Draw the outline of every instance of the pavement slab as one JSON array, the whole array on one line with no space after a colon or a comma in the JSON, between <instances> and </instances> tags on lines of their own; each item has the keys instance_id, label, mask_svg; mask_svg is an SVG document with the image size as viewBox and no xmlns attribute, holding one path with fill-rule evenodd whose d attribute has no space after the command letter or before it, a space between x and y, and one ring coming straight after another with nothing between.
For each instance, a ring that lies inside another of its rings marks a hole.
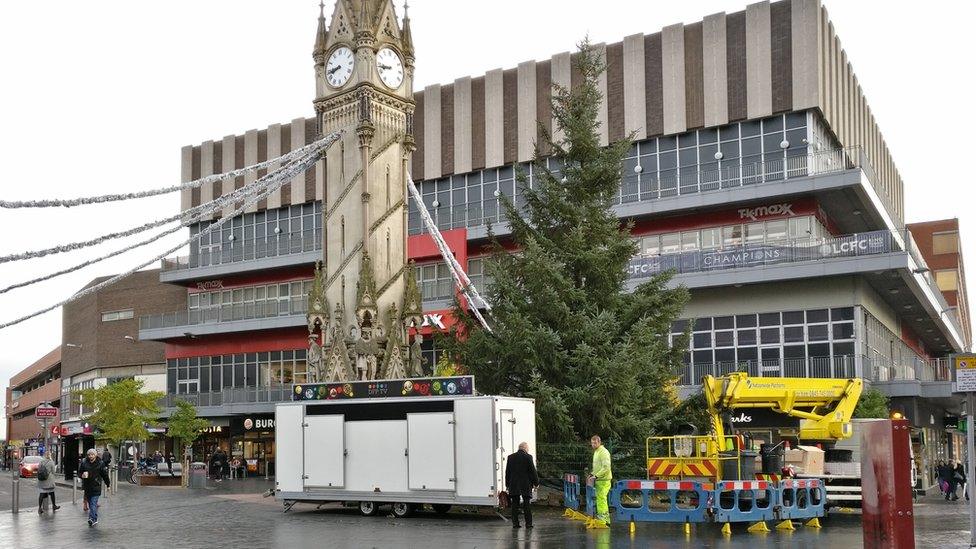
<instances>
[{"instance_id":1,"label":"pavement slab","mask_svg":"<svg viewBox=\"0 0 976 549\"><path fill-rule=\"evenodd\" d=\"M80 498L72 506L70 489L58 487L59 513L38 515L36 480L22 480L21 513L11 514L11 481L0 479L0 548L30 549L59 547L111 549L152 547L213 549L334 547L461 548L542 547L622 548L626 547L699 548L853 548L862 546L859 514L831 514L820 530L798 526L795 532L746 533L744 525L734 527L731 537L723 536L716 525L695 525L687 536L680 525L637 524L633 535L626 524L615 524L608 530L586 530L581 523L562 518L560 509L536 508L536 528L513 530L509 523L489 511L473 512L454 510L445 516L423 511L403 520L387 515L361 517L356 510L333 505L300 504L285 514L281 502L261 496L274 483L261 480L225 481L197 490L120 485L118 492L102 499L99 526L88 529ZM916 537L919 547L968 548L968 504L927 497L916 504Z\"/></svg>"}]
</instances>

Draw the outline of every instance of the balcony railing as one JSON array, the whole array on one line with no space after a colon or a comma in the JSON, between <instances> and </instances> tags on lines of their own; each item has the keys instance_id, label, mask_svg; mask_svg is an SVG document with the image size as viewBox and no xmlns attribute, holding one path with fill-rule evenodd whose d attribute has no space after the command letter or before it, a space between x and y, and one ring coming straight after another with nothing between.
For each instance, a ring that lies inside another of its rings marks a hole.
<instances>
[{"instance_id":1,"label":"balcony railing","mask_svg":"<svg viewBox=\"0 0 976 549\"><path fill-rule=\"evenodd\" d=\"M621 188L614 198L613 204L622 205L660 199L783 181L795 178L839 173L860 168L874 188L885 200L890 212L898 218L891 206L888 194L878 179L864 151L858 147L849 147L772 160L741 164L739 158L732 161L717 161L695 167L672 170L665 174L655 172L622 174ZM484 199L462 203L441 203L435 208L432 203L427 206L439 229L446 230L464 227L473 227L506 222L507 218L499 197L485 197ZM419 222L419 217L412 212L410 234L428 232ZM524 202L516 189L516 197L507 197L521 208Z\"/></svg>"},{"instance_id":2,"label":"balcony railing","mask_svg":"<svg viewBox=\"0 0 976 549\"><path fill-rule=\"evenodd\" d=\"M292 385L275 385L270 387L254 388L242 388L224 389L220 391L189 394L168 394L157 403L162 407L172 408L176 406L176 401L181 400L187 401L196 407L219 406L234 404L265 403L273 403L291 400Z\"/></svg>"},{"instance_id":3,"label":"balcony railing","mask_svg":"<svg viewBox=\"0 0 976 549\"><path fill-rule=\"evenodd\" d=\"M628 268L629 279L646 278L662 272L672 270L678 273L693 273L758 266L816 261L831 258L874 255L900 251L902 247L895 232L883 230L822 239L787 239L766 243L747 244L711 249L692 250L646 257L634 257Z\"/></svg>"},{"instance_id":4,"label":"balcony railing","mask_svg":"<svg viewBox=\"0 0 976 549\"><path fill-rule=\"evenodd\" d=\"M704 375L721 376L734 372L745 372L754 377L844 378L858 377L856 356L851 355L838 355L831 357L817 357L775 360L754 360L689 364L684 365L680 372L680 384L699 384ZM862 377L877 382L904 380L927 381L952 381L952 367L950 358L925 359L917 358L909 363L896 363L888 359L873 359L861 355Z\"/></svg>"},{"instance_id":5,"label":"balcony railing","mask_svg":"<svg viewBox=\"0 0 976 549\"><path fill-rule=\"evenodd\" d=\"M161 263L161 271L171 271L212 266L258 259L278 257L313 251L322 250L322 234L320 230L293 234L274 235L264 238L225 242L217 249L209 250L201 250L197 253L190 255L163 259Z\"/></svg>"},{"instance_id":6,"label":"balcony railing","mask_svg":"<svg viewBox=\"0 0 976 549\"><path fill-rule=\"evenodd\" d=\"M705 375L720 376L735 372L746 372L753 377L790 377L813 378L850 378L856 376L856 357L849 355L840 355L831 357L818 357L776 360L748 360L690 364L684 365L680 373L679 384L699 384Z\"/></svg>"},{"instance_id":7,"label":"balcony railing","mask_svg":"<svg viewBox=\"0 0 976 549\"><path fill-rule=\"evenodd\" d=\"M865 376L874 381L879 382L905 380L910 380L927 382L942 381L952 381L952 364L950 358L924 359L918 356L909 362L894 362L885 358L874 358L863 356L862 360Z\"/></svg>"},{"instance_id":8,"label":"balcony railing","mask_svg":"<svg viewBox=\"0 0 976 549\"><path fill-rule=\"evenodd\" d=\"M304 315L307 311L307 299L304 295L280 300L228 305L208 308L153 315L142 316L139 320L139 329L142 330L224 323L238 321L296 315Z\"/></svg>"}]
</instances>

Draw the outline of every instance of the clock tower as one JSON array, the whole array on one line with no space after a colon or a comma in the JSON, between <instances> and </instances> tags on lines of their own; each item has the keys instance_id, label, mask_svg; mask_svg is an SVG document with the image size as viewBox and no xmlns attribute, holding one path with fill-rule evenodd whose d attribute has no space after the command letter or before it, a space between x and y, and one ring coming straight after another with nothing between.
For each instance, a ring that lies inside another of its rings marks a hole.
<instances>
[{"instance_id":1,"label":"clock tower","mask_svg":"<svg viewBox=\"0 0 976 549\"><path fill-rule=\"evenodd\" d=\"M409 327L420 323L420 296L407 259L407 203L406 178L414 142L412 135L414 53L406 4L402 24L398 22L392 0L337 0L330 21L326 25L322 3L313 53L316 95L314 104L320 136L343 130L340 140L326 151L325 164L323 265L316 277L318 304L310 303L309 319L310 337L318 324L324 335L321 377L333 380L403 377L403 366L387 363L392 355L411 362L407 338ZM364 352L368 348L385 358L356 363L357 348Z\"/></svg>"}]
</instances>

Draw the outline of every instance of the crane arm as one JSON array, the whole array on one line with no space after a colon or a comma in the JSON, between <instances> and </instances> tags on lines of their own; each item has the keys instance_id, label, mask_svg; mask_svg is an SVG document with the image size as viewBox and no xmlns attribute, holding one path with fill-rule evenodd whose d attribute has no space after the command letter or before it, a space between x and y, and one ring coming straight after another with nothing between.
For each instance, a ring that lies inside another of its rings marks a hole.
<instances>
[{"instance_id":1,"label":"crane arm","mask_svg":"<svg viewBox=\"0 0 976 549\"><path fill-rule=\"evenodd\" d=\"M722 438L725 434L721 415L727 410L746 408L765 408L800 419L800 440L835 440L848 438L852 435L851 418L863 388L863 381L858 379L802 378L751 378L743 371L720 377L704 376L703 386L715 435Z\"/></svg>"}]
</instances>

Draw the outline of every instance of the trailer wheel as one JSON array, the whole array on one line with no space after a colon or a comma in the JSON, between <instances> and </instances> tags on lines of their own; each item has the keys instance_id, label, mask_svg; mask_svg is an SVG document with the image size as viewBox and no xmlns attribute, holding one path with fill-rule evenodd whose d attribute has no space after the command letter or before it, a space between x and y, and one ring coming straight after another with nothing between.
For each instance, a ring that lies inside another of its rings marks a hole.
<instances>
[{"instance_id":1,"label":"trailer wheel","mask_svg":"<svg viewBox=\"0 0 976 549\"><path fill-rule=\"evenodd\" d=\"M379 506L376 502L370 501L359 501L359 507L360 513L364 516L375 516L378 512Z\"/></svg>"},{"instance_id":2,"label":"trailer wheel","mask_svg":"<svg viewBox=\"0 0 976 549\"><path fill-rule=\"evenodd\" d=\"M444 515L449 512L451 508L451 504L432 504L432 508L437 514Z\"/></svg>"},{"instance_id":3,"label":"trailer wheel","mask_svg":"<svg viewBox=\"0 0 976 549\"><path fill-rule=\"evenodd\" d=\"M399 502L392 505L392 512L396 518L406 518L412 514L413 508L411 504Z\"/></svg>"}]
</instances>

